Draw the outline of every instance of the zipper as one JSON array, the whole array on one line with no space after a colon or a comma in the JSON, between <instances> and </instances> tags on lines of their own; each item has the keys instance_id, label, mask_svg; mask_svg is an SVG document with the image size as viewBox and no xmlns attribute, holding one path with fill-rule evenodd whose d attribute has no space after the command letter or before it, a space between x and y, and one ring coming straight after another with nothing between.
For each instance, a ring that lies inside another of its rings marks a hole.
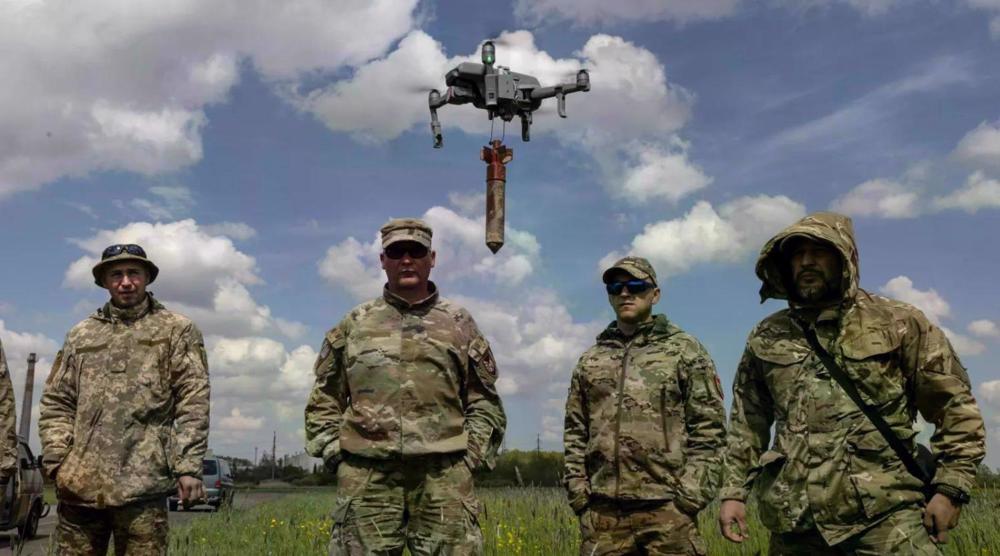
<instances>
[{"instance_id":1,"label":"zipper","mask_svg":"<svg viewBox=\"0 0 1000 556\"><path fill-rule=\"evenodd\" d=\"M614 435L615 488L615 498L619 498L621 473L620 472L620 434L622 414L625 380L627 372L629 353L631 342L626 345L623 356L619 382L616 419Z\"/></svg>"}]
</instances>

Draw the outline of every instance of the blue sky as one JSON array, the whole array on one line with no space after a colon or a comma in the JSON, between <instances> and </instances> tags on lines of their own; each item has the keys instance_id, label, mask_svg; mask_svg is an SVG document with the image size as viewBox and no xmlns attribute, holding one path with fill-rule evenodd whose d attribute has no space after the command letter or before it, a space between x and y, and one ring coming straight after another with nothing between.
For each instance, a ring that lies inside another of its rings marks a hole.
<instances>
[{"instance_id":1,"label":"blue sky","mask_svg":"<svg viewBox=\"0 0 1000 556\"><path fill-rule=\"evenodd\" d=\"M375 233L389 217L424 216L434 225L439 264L434 276L444 294L466 304L495 346L509 419L508 446L560 449L562 408L572 365L612 316L599 280L601 263L629 251L650 257L663 277L663 313L707 344L728 389L749 328L781 304L759 304L752 261L767 237L809 211L836 209L853 216L861 250L862 287L916 304L948 332L966 364L995 445L1000 436L1000 375L992 363L1000 353L1000 297L994 285L1000 266L992 240L1000 229L1000 5L991 0L940 2L912 0L727 0L475 2L298 2L278 11L265 0L208 2L6 3L0 10L0 65L9 78L0 98L0 250L9 267L0 296L0 334L19 390L27 352L40 353L39 388L66 331L107 298L86 279L95 257L107 243L138 240L164 270L152 289L162 301L194 318L206 333L213 379L213 449L246 458L279 430L279 453L301 450L302 410L322 334L356 304L380 290ZM425 91L462 59L477 57L481 39L501 34L497 61L550 83L583 67L591 69L593 91L567 97L569 119L539 113L531 143L521 143L514 125L506 137L516 156L508 169L508 243L495 258L482 243L484 167L477 154L491 132L486 116L468 106L443 108L444 149L431 149ZM991 449L988 463L1000 466L1000 450Z\"/></svg>"}]
</instances>

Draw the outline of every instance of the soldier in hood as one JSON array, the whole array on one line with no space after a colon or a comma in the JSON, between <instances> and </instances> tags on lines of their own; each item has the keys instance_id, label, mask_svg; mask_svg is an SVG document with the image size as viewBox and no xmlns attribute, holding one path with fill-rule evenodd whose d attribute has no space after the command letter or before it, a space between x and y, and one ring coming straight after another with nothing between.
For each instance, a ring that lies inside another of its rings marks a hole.
<instances>
[{"instance_id":1,"label":"soldier in hood","mask_svg":"<svg viewBox=\"0 0 1000 556\"><path fill-rule=\"evenodd\" d=\"M945 542L971 492L977 466L985 454L983 419L971 393L968 375L941 329L908 304L869 293L859 287L858 255L850 219L834 213L815 213L791 225L765 244L756 266L763 299L787 299L790 306L767 317L752 330L736 374L721 493L720 526L725 537L737 543L746 539L745 502L752 487L756 487L760 519L771 533L770 554L940 554L936 544ZM813 331L822 350L831 355L865 403L879 413L910 453L916 453L914 422L918 413L935 428L930 444L939 465L930 486L911 474L887 440L833 376L806 338L807 330Z\"/></svg>"},{"instance_id":2,"label":"soldier in hood","mask_svg":"<svg viewBox=\"0 0 1000 556\"><path fill-rule=\"evenodd\" d=\"M209 420L209 377L202 333L188 318L166 309L145 288L156 279L159 269L136 244L109 245L93 269L94 283L110 292L109 302L71 329L55 360L41 398L39 429L45 474L56 483L59 521L53 536L57 554L105 555L113 534L116 554L166 554L168 533L166 497L174 491L184 503L204 498L201 463L207 447Z\"/></svg>"}]
</instances>

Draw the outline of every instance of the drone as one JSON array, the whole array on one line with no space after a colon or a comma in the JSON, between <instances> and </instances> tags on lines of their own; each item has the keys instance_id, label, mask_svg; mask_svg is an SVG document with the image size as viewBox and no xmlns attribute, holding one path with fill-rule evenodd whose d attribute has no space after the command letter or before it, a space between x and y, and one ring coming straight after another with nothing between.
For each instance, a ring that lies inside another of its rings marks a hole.
<instances>
[{"instance_id":1,"label":"drone","mask_svg":"<svg viewBox=\"0 0 1000 556\"><path fill-rule=\"evenodd\" d=\"M578 70L574 82L545 87L533 76L511 71L509 67L495 65L495 43L488 40L481 45L481 63L463 62L446 74L445 81L448 87L444 94L433 88L428 95L434 149L443 147L443 135L436 111L447 104L459 105L472 103L476 108L486 110L490 121L498 117L505 123L512 121L514 117L520 118L522 142L529 142L533 112L540 108L544 99L556 97L559 117L567 118L565 95L581 91L590 91L590 76L586 69ZM498 140L491 138L490 145L482 148L480 157L487 165L486 222L486 244L495 255L503 245L504 239L506 164L513 159L513 151Z\"/></svg>"}]
</instances>

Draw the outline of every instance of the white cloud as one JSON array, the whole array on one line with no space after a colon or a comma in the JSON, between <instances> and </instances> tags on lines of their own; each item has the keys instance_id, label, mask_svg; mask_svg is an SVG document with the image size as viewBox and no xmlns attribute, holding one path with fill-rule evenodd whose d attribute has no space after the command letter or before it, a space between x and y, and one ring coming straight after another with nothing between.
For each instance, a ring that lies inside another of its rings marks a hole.
<instances>
[{"instance_id":1,"label":"white cloud","mask_svg":"<svg viewBox=\"0 0 1000 556\"><path fill-rule=\"evenodd\" d=\"M438 206L428 209L422 217L433 229L433 247L437 254L436 265L432 273L432 279L444 281L467 277L482 278L497 284L512 286L520 283L531 274L538 263L541 248L532 234L507 227L505 248L496 255L490 254L484 243L484 221L482 217L474 218L465 217L447 208ZM379 262L380 241L377 236L369 244L363 244L353 237L349 238L331 247L318 265L320 275L331 285L344 288L358 300L377 296L385 280Z\"/></svg>"},{"instance_id":2,"label":"white cloud","mask_svg":"<svg viewBox=\"0 0 1000 556\"><path fill-rule=\"evenodd\" d=\"M166 4L149 0L126 2L99 0L86 3L30 2L0 2L0 69L6 84L0 94L0 144L7 145L0 154L0 198L17 191L32 189L61 177L83 175L94 171L121 170L150 175L173 171L201 160L206 106L224 101L239 78L241 63L246 60L268 83L291 83L364 63L381 54L415 25L416 0L377 0L365 2L307 0L280 5L262 0L177 1Z\"/></svg>"},{"instance_id":3,"label":"white cloud","mask_svg":"<svg viewBox=\"0 0 1000 556\"><path fill-rule=\"evenodd\" d=\"M983 319L971 322L967 327L967 330L972 334L981 338L996 338L1000 337L1000 329L995 322Z\"/></svg>"},{"instance_id":4,"label":"white cloud","mask_svg":"<svg viewBox=\"0 0 1000 556\"><path fill-rule=\"evenodd\" d=\"M918 193L897 182L883 179L876 179L864 182L834 201L831 206L832 210L853 216L874 216L886 218L911 218L920 214L920 197Z\"/></svg>"},{"instance_id":5,"label":"white cloud","mask_svg":"<svg viewBox=\"0 0 1000 556\"><path fill-rule=\"evenodd\" d=\"M131 208L156 221L170 220L184 216L195 204L194 198L189 188L182 186L154 186L149 189L149 193L153 195L156 199L140 198L133 199L128 203Z\"/></svg>"},{"instance_id":6,"label":"white cloud","mask_svg":"<svg viewBox=\"0 0 1000 556\"><path fill-rule=\"evenodd\" d=\"M1000 409L1000 380L992 380L980 384L978 390L979 399Z\"/></svg>"},{"instance_id":7,"label":"white cloud","mask_svg":"<svg viewBox=\"0 0 1000 556\"><path fill-rule=\"evenodd\" d=\"M924 313L930 321L939 326L948 338L957 352L961 355L978 355L984 352L986 348L982 343L942 325L942 320L951 318L951 307L934 289L920 290L915 287L911 279L905 276L897 276L879 288L880 292L892 298L911 304Z\"/></svg>"},{"instance_id":8,"label":"white cloud","mask_svg":"<svg viewBox=\"0 0 1000 556\"><path fill-rule=\"evenodd\" d=\"M546 21L568 21L583 25L606 25L618 22L675 22L681 24L694 21L717 19L733 15L741 4L741 0L621 0L613 3L599 0L518 0L515 4L515 15L530 25L538 25Z\"/></svg>"},{"instance_id":9,"label":"white cloud","mask_svg":"<svg viewBox=\"0 0 1000 556\"><path fill-rule=\"evenodd\" d=\"M225 236L234 240L243 241L249 240L257 235L256 230L247 224L240 222L230 222L227 221L214 224L201 225L201 230L206 234L212 236Z\"/></svg>"},{"instance_id":10,"label":"white cloud","mask_svg":"<svg viewBox=\"0 0 1000 556\"><path fill-rule=\"evenodd\" d=\"M979 167L988 167L1000 169L1000 121L991 123L984 121L974 129L968 132L959 142L954 151L953 155L960 160Z\"/></svg>"},{"instance_id":11,"label":"white cloud","mask_svg":"<svg viewBox=\"0 0 1000 556\"><path fill-rule=\"evenodd\" d=\"M244 416L239 408L233 408L229 415L219 420L219 429L222 431L255 431L261 429L265 419L248 416Z\"/></svg>"},{"instance_id":12,"label":"white cloud","mask_svg":"<svg viewBox=\"0 0 1000 556\"><path fill-rule=\"evenodd\" d=\"M118 243L136 243L143 246L149 257L160 269L159 278L149 287L164 303L195 320L206 334L242 335L263 333L274 330L294 336L304 331L303 325L273 317L269 307L257 304L247 287L263 283L257 273L255 259L237 249L229 237L209 234L191 219L176 222L160 223L134 222L116 230L101 230L90 238L72 240L88 254L71 263L65 274L64 286L88 290L95 288L91 271L106 246Z\"/></svg>"},{"instance_id":13,"label":"white cloud","mask_svg":"<svg viewBox=\"0 0 1000 556\"><path fill-rule=\"evenodd\" d=\"M569 119L563 120L553 114L554 101L548 101L548 111L539 111L532 127L533 135L552 133L564 144L584 151L598 163L605 186L616 196L630 198L627 187L645 198L662 198L673 201L709 184L711 180L688 159L687 146L674 136L690 118L693 95L667 81L665 69L653 53L615 36L594 34L572 58L556 58L537 48L533 34L527 31L501 33L496 62L537 77L544 86L574 80L576 72L583 67L593 71L593 90L567 97ZM467 55L447 58L440 43L422 31L413 31L389 54L358 69L352 77L322 88L306 91L286 87L283 95L303 110L311 113L334 131L348 133L361 142L387 141L415 128L425 132L429 118L426 102L427 89L444 89L443 75L458 63L479 60L479 50ZM471 134L485 134L490 127L484 112L470 107L447 106L439 111L448 147L449 130L459 129Z\"/></svg>"},{"instance_id":14,"label":"white cloud","mask_svg":"<svg viewBox=\"0 0 1000 556\"><path fill-rule=\"evenodd\" d=\"M932 202L934 207L940 210L949 209L960 209L972 214L982 209L1000 209L1000 180L987 178L982 172L976 172L969 177L963 187L944 196L934 198Z\"/></svg>"},{"instance_id":15,"label":"white cloud","mask_svg":"<svg viewBox=\"0 0 1000 556\"><path fill-rule=\"evenodd\" d=\"M600 268L605 268L626 252L646 257L653 263L659 276L666 277L683 273L700 264L716 262L731 263L740 261L757 249L772 235L805 215L804 206L784 196L743 197L720 206L718 212L706 201L699 201L684 217L648 224L624 251L608 253L600 262Z\"/></svg>"},{"instance_id":16,"label":"white cloud","mask_svg":"<svg viewBox=\"0 0 1000 556\"><path fill-rule=\"evenodd\" d=\"M15 393L17 422L19 430L23 417L21 409L24 397L27 368L27 358L30 353L35 353L37 357L33 385L32 421L37 424L39 400L55 356L60 347L60 343L40 333L20 332L8 328L4 320L0 319L0 337ZM36 451L39 445L37 438L37 427L32 426L29 436L30 443Z\"/></svg>"},{"instance_id":17,"label":"white cloud","mask_svg":"<svg viewBox=\"0 0 1000 556\"><path fill-rule=\"evenodd\" d=\"M633 204L644 204L655 199L664 199L674 204L684 197L709 185L713 180L689 161L687 154L687 143L676 141L681 146L680 150L666 151L659 145L640 145L634 150L633 163L626 165L621 190L616 193Z\"/></svg>"}]
</instances>

